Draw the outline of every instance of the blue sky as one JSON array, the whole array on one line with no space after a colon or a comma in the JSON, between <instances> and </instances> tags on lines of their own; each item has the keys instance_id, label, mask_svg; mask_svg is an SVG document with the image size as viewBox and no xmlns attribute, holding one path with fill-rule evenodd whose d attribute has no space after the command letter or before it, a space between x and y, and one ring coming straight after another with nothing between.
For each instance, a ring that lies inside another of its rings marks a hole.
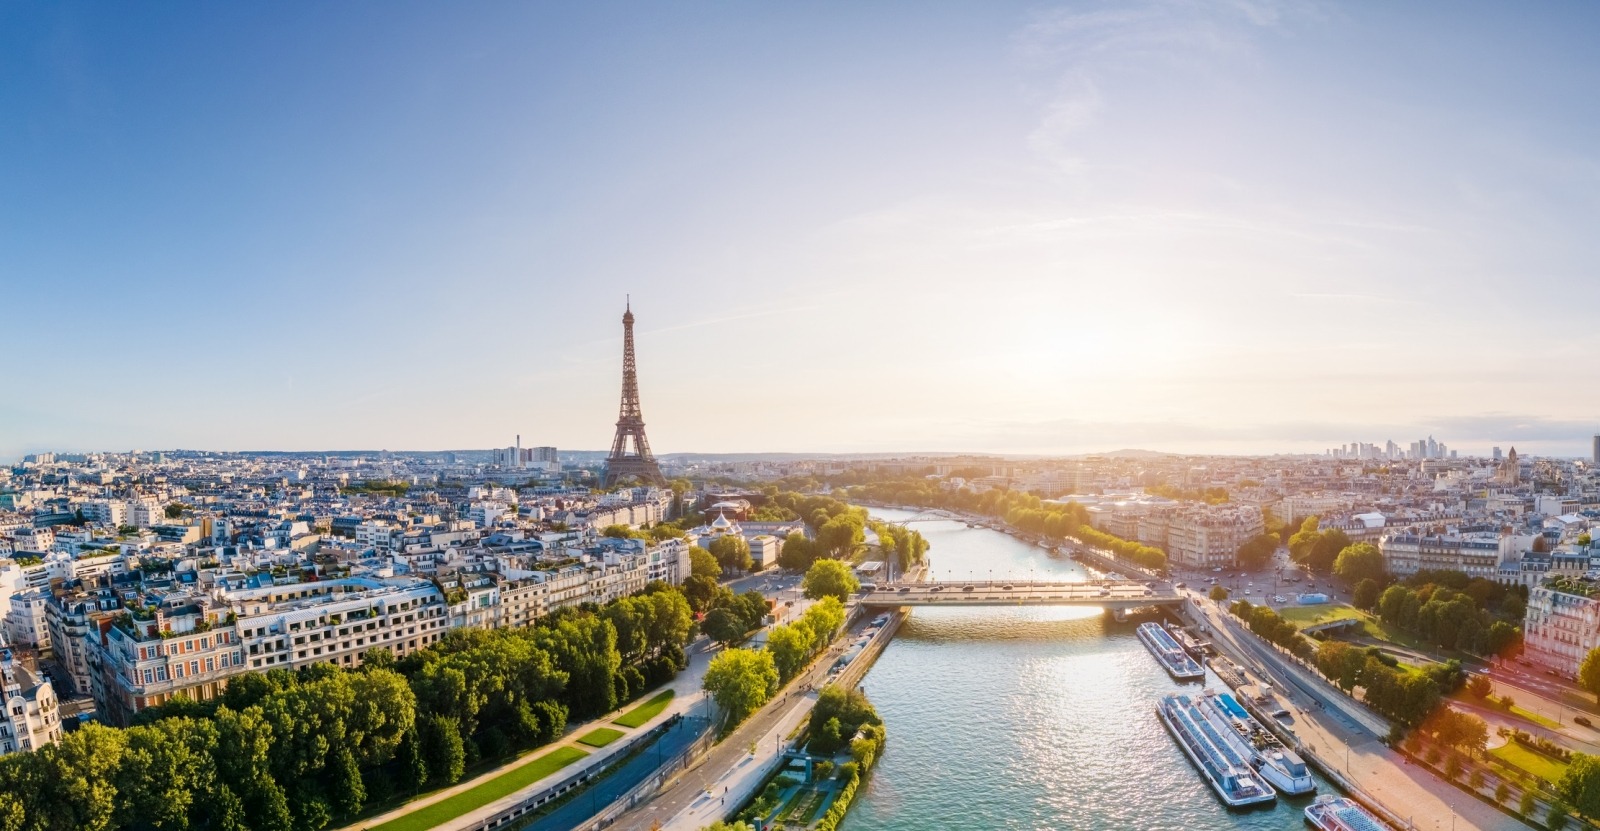
<instances>
[{"instance_id":1,"label":"blue sky","mask_svg":"<svg viewBox=\"0 0 1600 831\"><path fill-rule=\"evenodd\" d=\"M1600 97L1591 42L1600 14L1591 4L1364 4L1159 2L1144 4L314 4L10 5L0 9L0 338L8 359L0 402L0 459L37 449L459 448L524 443L603 449L616 414L622 297L635 299L645 415L656 452L946 450L1076 452L1131 446L1198 452L1275 452L1433 435L1462 449L1582 454L1600 425L1600 393L1585 372L1600 347L1585 311L1600 307Z\"/></svg>"}]
</instances>

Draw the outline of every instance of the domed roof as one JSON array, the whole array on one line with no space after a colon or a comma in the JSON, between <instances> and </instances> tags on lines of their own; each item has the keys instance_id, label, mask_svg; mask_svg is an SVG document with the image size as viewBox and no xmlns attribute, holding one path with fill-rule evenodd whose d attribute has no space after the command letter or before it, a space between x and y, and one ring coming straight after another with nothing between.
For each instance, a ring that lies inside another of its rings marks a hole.
<instances>
[{"instance_id":1,"label":"domed roof","mask_svg":"<svg viewBox=\"0 0 1600 831\"><path fill-rule=\"evenodd\" d=\"M711 527L715 529L723 529L730 528L733 524L723 513L719 512L717 519L711 523Z\"/></svg>"}]
</instances>

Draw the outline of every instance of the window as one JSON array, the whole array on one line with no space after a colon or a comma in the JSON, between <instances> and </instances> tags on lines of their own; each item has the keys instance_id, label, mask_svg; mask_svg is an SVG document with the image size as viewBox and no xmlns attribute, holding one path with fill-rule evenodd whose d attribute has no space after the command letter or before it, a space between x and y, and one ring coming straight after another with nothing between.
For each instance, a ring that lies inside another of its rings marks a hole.
<instances>
[{"instance_id":1,"label":"window","mask_svg":"<svg viewBox=\"0 0 1600 831\"><path fill-rule=\"evenodd\" d=\"M166 666L161 666L156 668L156 679L163 682L168 680L168 674Z\"/></svg>"},{"instance_id":2,"label":"window","mask_svg":"<svg viewBox=\"0 0 1600 831\"><path fill-rule=\"evenodd\" d=\"M143 672L143 680L144 684L148 685L153 683L153 672L149 669L145 669Z\"/></svg>"}]
</instances>

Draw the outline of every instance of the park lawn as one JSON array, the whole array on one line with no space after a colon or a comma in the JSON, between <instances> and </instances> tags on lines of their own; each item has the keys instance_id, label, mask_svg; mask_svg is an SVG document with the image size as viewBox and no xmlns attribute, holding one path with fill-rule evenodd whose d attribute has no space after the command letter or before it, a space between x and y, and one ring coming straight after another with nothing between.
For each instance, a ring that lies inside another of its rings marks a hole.
<instances>
[{"instance_id":1,"label":"park lawn","mask_svg":"<svg viewBox=\"0 0 1600 831\"><path fill-rule=\"evenodd\" d=\"M1502 746L1488 752L1494 756L1514 767L1518 768L1552 783L1560 783L1569 765L1533 751L1515 742L1508 742Z\"/></svg>"},{"instance_id":2,"label":"park lawn","mask_svg":"<svg viewBox=\"0 0 1600 831\"><path fill-rule=\"evenodd\" d=\"M529 763L462 792L399 818L375 827L370 831L426 831L515 792L589 755L585 751L572 747L562 747L549 752Z\"/></svg>"},{"instance_id":3,"label":"park lawn","mask_svg":"<svg viewBox=\"0 0 1600 831\"><path fill-rule=\"evenodd\" d=\"M1366 620L1366 615L1353 607L1340 604L1318 604L1302 606L1285 606L1278 610L1280 617L1301 627L1325 623L1337 620L1350 619Z\"/></svg>"},{"instance_id":4,"label":"park lawn","mask_svg":"<svg viewBox=\"0 0 1600 831\"><path fill-rule=\"evenodd\" d=\"M601 727L593 730L577 739L580 743L597 748L604 747L625 735L622 731L606 727Z\"/></svg>"},{"instance_id":5,"label":"park lawn","mask_svg":"<svg viewBox=\"0 0 1600 831\"><path fill-rule=\"evenodd\" d=\"M642 704L632 709L622 716L613 720L613 723L631 728L638 728L662 712L672 700L675 694L674 690L668 689L657 694Z\"/></svg>"}]
</instances>

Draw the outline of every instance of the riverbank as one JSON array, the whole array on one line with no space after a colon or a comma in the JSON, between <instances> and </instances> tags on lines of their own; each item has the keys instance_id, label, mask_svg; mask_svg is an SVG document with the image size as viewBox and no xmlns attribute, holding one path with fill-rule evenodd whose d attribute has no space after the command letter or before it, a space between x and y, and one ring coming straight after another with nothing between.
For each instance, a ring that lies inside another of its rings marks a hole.
<instances>
[{"instance_id":1,"label":"riverbank","mask_svg":"<svg viewBox=\"0 0 1600 831\"><path fill-rule=\"evenodd\" d=\"M1453 821L1457 828L1487 831L1521 828L1521 824L1408 761L1381 741L1387 734L1387 724L1313 673L1295 666L1290 659L1239 626L1225 611L1210 607L1211 601L1192 596L1183 608L1192 624L1205 627L1217 651L1244 669L1246 683L1259 689L1263 681L1290 714L1292 728L1274 719L1267 720L1286 733L1286 742L1353 798L1366 804L1397 829L1435 828L1435 821Z\"/></svg>"}]
</instances>

